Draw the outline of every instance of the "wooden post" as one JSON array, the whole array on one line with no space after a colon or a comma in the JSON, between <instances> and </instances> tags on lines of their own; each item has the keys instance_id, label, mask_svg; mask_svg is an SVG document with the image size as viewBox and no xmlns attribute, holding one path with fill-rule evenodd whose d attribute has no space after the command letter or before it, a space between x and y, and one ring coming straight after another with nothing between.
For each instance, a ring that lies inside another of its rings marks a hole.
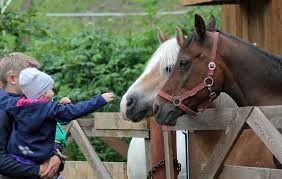
<instances>
[{"instance_id":1,"label":"wooden post","mask_svg":"<svg viewBox=\"0 0 282 179\"><path fill-rule=\"evenodd\" d=\"M72 121L72 127L71 125L70 131L75 140L86 158L90 164L93 169L93 170L97 171L99 178L106 179L110 179L112 178L103 164L99 158L97 154L94 150L88 139L85 134L76 120L74 121Z\"/></svg>"},{"instance_id":2,"label":"wooden post","mask_svg":"<svg viewBox=\"0 0 282 179\"><path fill-rule=\"evenodd\" d=\"M152 118L150 120L150 131L151 147L152 165L153 166L160 162L160 161L165 159L164 150L164 144L162 132L161 127L155 120L156 119ZM155 171L153 175L153 179L164 179L166 178L165 171L165 166L162 166Z\"/></svg>"},{"instance_id":3,"label":"wooden post","mask_svg":"<svg viewBox=\"0 0 282 179\"><path fill-rule=\"evenodd\" d=\"M173 156L173 147L171 131L168 131L167 125L162 127L163 133L164 142L165 156L165 161L166 175L166 179L174 179L174 173Z\"/></svg>"}]
</instances>

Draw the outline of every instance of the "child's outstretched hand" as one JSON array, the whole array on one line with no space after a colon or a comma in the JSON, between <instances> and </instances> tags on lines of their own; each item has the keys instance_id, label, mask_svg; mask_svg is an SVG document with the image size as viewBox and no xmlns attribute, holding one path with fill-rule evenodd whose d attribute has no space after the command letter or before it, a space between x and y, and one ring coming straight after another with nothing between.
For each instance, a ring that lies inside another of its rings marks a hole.
<instances>
[{"instance_id":1,"label":"child's outstretched hand","mask_svg":"<svg viewBox=\"0 0 282 179\"><path fill-rule=\"evenodd\" d=\"M114 93L103 93L102 96L107 102L110 102L114 100L115 98L115 97Z\"/></svg>"},{"instance_id":2,"label":"child's outstretched hand","mask_svg":"<svg viewBox=\"0 0 282 179\"><path fill-rule=\"evenodd\" d=\"M61 104L69 104L73 102L69 99L71 98L65 97L64 97L58 102Z\"/></svg>"}]
</instances>

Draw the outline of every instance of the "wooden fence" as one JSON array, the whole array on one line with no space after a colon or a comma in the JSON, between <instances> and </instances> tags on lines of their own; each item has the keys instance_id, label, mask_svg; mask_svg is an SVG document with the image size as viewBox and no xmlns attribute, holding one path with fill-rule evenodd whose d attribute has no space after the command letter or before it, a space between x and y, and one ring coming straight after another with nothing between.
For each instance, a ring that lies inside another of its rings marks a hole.
<instances>
[{"instance_id":1,"label":"wooden fence","mask_svg":"<svg viewBox=\"0 0 282 179\"><path fill-rule=\"evenodd\" d=\"M119 113L94 113L95 117L92 119L80 119L69 124L66 129L69 135L68 140L74 139L78 145L88 162L84 161L82 162L78 162L70 161L66 162L65 169L63 174L65 178L72 179L82 178L85 179L102 179L111 179L109 178L118 179L127 179L126 162L102 162L99 158L97 154L90 143L87 137L99 137L103 142L107 144L115 150L124 157L126 158L127 156L128 145L119 138L124 137L137 137L145 139L145 149L146 157L147 171L149 170L151 165L150 156L151 151L150 151L149 128L149 124L148 120L144 120L138 123L134 123L123 120Z\"/></svg>"},{"instance_id":2,"label":"wooden fence","mask_svg":"<svg viewBox=\"0 0 282 179\"><path fill-rule=\"evenodd\" d=\"M260 178L269 179L275 179L282 178L282 170L275 169L251 167L233 166L223 166L224 163L229 153L247 124L255 133L273 154L282 164L282 136L276 128L282 128L282 106L272 106L254 107L249 107L230 108L220 109L211 109L197 116L186 115L179 118L176 127L164 127L165 135L169 136L171 131L178 130L187 130L190 132L197 130L225 130L225 135L222 135L219 141L215 147L209 159L204 163L202 163L202 168L197 176L193 176L194 178L207 179L219 178L222 179L262 179ZM165 143L166 167L167 179L174 178L171 174L173 171L173 165L170 154L171 154L170 150L171 146L169 146L170 138L168 137ZM189 148L189 150L198 150L195 148ZM193 163L188 164L193 166Z\"/></svg>"},{"instance_id":3,"label":"wooden fence","mask_svg":"<svg viewBox=\"0 0 282 179\"><path fill-rule=\"evenodd\" d=\"M272 106L254 107L249 107L232 108L214 109L210 109L197 116L185 115L178 119L176 126L172 127L163 126L163 130L166 166L166 178L170 179L175 178L174 174L171 132L178 130L188 130L190 134L194 131L199 130L203 131L220 130L224 130L225 134L219 140L208 160L202 163L200 172L190 167L190 171L193 175L191 179L197 178L209 179L213 178L226 179L245 179L249 178L258 179L275 179L282 178L282 171L276 169L238 166L224 166L224 163L229 153L247 124L250 127L280 162L282 162L282 135L276 130L282 128L282 106ZM88 137L98 137L103 141L114 149L123 156L127 156L128 145L119 139L119 137L138 137L145 138L146 154L150 154L149 125L149 119L138 123L134 123L123 120L119 113L95 113L95 120L91 119L81 119L70 124L67 129L73 138L78 144L81 150L89 162L67 162L64 172L64 176L69 179L76 178L108 178L127 179L126 162L102 162L89 142ZM147 172L150 168L150 155L147 155ZM195 159L188 162L190 166L196 165ZM198 150L191 145L188 151Z\"/></svg>"}]
</instances>

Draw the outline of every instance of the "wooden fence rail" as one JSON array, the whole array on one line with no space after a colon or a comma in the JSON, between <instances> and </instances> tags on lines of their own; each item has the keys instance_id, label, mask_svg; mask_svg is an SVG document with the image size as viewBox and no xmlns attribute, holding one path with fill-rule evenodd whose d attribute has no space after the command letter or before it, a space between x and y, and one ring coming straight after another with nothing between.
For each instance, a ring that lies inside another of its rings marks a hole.
<instances>
[{"instance_id":1,"label":"wooden fence rail","mask_svg":"<svg viewBox=\"0 0 282 179\"><path fill-rule=\"evenodd\" d=\"M230 152L246 125L248 125L268 148L278 160L282 163L282 136L276 128L282 128L282 106L272 106L254 107L249 107L232 108L222 109L210 109L197 116L187 115L179 118L175 127L164 127L168 130L187 130L191 131L198 130L225 130L225 134L220 139L218 143L215 147L208 161L204 164L199 176L196 178L206 179L221 178L219 179L249 178L252 174L246 174L246 171L253 173L250 171L254 171L258 178L282 178L282 170L276 170L264 168L258 168L242 167L232 168L232 166L224 167L223 165ZM167 177L174 169L167 168ZM170 149L168 145L169 141L165 143L166 151ZM170 152L169 150L166 154L167 155L166 160L169 160ZM240 174L234 175L234 171L239 171Z\"/></svg>"}]
</instances>

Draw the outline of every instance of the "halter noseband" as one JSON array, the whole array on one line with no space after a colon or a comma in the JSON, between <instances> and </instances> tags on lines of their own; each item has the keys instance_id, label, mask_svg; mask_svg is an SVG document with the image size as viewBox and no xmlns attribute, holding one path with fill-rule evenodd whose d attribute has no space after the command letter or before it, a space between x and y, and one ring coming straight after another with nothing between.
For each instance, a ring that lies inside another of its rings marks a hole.
<instances>
[{"instance_id":1,"label":"halter noseband","mask_svg":"<svg viewBox=\"0 0 282 179\"><path fill-rule=\"evenodd\" d=\"M195 114L197 114L197 112L191 109L187 106L182 103L184 100L195 95L200 91L207 87L208 88L210 101L213 101L217 97L216 93L212 91L211 87L214 85L214 81L213 78L216 67L215 60L216 62L216 55L218 44L219 32L214 32L213 34L214 40L213 38L213 43L212 52L210 58L210 62L208 65L208 72L207 76L202 83L190 90L179 96L172 96L168 94L161 90L158 91L158 96L159 96L171 102L185 112L189 112Z\"/></svg>"}]
</instances>

